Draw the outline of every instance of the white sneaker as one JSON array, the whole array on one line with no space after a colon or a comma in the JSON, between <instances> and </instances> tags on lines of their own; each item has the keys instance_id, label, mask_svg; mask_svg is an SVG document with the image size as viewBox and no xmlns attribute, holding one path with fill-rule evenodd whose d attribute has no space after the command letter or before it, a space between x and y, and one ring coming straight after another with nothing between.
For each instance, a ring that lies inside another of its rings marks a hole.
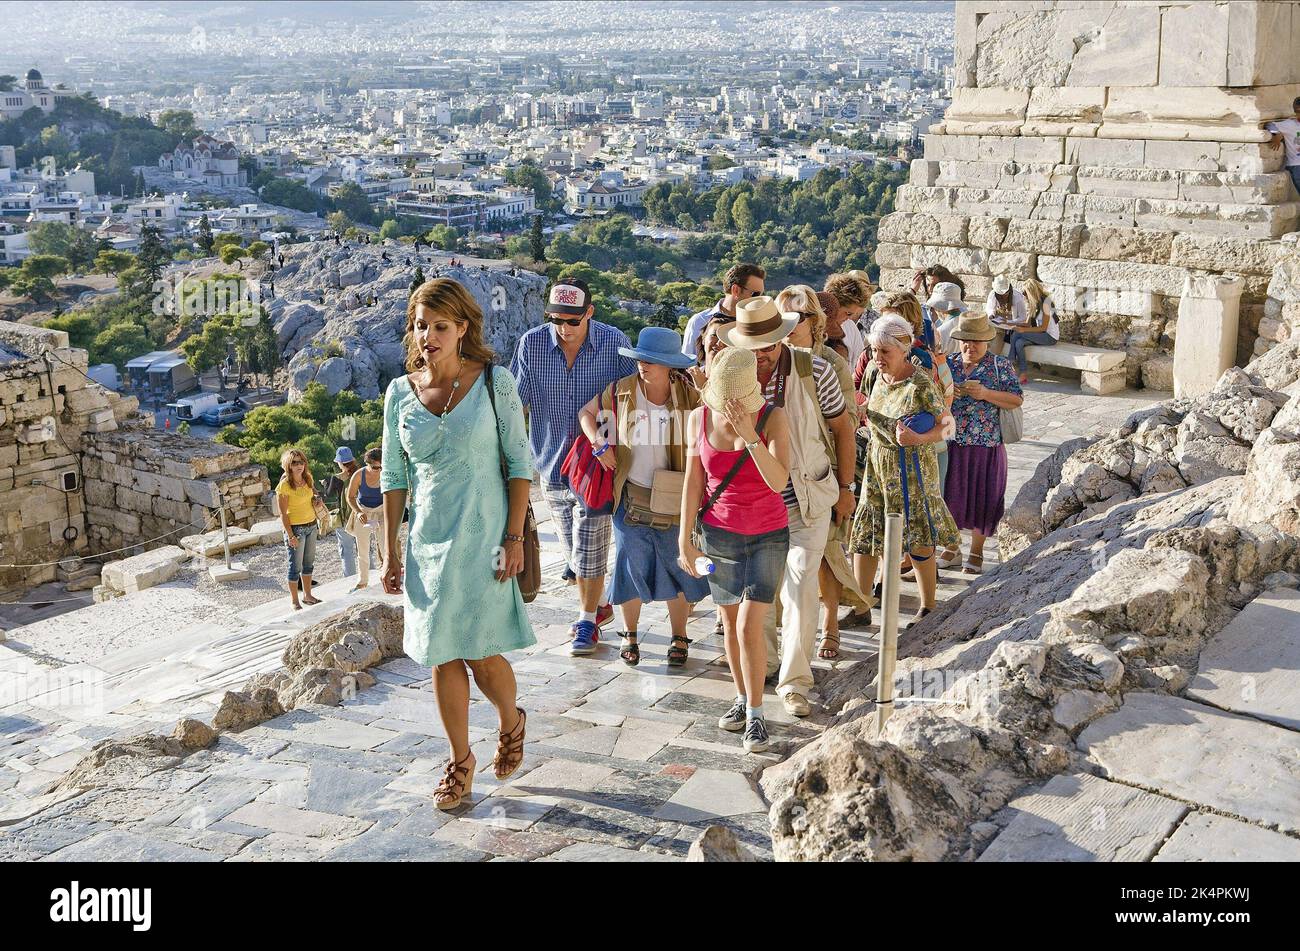
<instances>
[{"instance_id":1,"label":"white sneaker","mask_svg":"<svg viewBox=\"0 0 1300 951\"><path fill-rule=\"evenodd\" d=\"M782 698L783 707L787 713L797 717L807 717L811 712L811 706L803 695L792 692L784 695Z\"/></svg>"}]
</instances>

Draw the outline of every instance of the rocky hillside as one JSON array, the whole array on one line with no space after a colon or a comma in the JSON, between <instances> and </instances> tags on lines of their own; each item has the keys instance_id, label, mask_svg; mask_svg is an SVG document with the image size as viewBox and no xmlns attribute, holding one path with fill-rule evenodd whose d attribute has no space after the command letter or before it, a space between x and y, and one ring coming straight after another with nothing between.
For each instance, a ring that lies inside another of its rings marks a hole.
<instances>
[{"instance_id":1,"label":"rocky hillside","mask_svg":"<svg viewBox=\"0 0 1300 951\"><path fill-rule=\"evenodd\" d=\"M448 266L446 255L433 259L427 251L418 259L409 246L396 243L336 247L333 241L287 247L285 268L260 275L262 291L290 377L289 399L293 400L313 381L323 384L332 395L346 388L367 399L379 397L388 380L403 373L405 355L401 341L405 330L408 293L420 259L426 278L450 277L464 284L477 300L486 317L488 341L503 362L509 360L522 333L541 322L546 279L531 272L478 265ZM273 279L275 297L268 297Z\"/></svg>"},{"instance_id":2,"label":"rocky hillside","mask_svg":"<svg viewBox=\"0 0 1300 951\"><path fill-rule=\"evenodd\" d=\"M1132 417L1118 432L1086 445L1067 445L1045 462L1017 501L1021 551L901 638L898 691L927 701L898 704L881 737L874 733L874 664L861 665L832 679L822 692L838 716L823 735L763 776L778 859L974 859L1002 829L1009 800L1062 772L1108 774L1096 757L1097 720L1123 707L1129 734L1151 725L1154 710L1188 703L1182 699L1202 663L1202 651L1242 609L1271 588L1300 585L1300 397L1300 343L1288 340L1245 368L1227 372L1213 393L1194 401L1172 401ZM1263 757L1253 760L1259 789L1300 787L1296 764ZM1160 728L1207 729L1180 708ZM1215 801L1215 810L1236 814L1230 806Z\"/></svg>"}]
</instances>

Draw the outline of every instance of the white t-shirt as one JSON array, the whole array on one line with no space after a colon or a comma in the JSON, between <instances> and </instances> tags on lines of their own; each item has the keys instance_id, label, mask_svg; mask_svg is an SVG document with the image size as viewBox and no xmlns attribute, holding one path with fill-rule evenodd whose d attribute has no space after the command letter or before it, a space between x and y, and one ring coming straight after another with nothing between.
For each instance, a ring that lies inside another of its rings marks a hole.
<instances>
[{"instance_id":1,"label":"white t-shirt","mask_svg":"<svg viewBox=\"0 0 1300 951\"><path fill-rule=\"evenodd\" d=\"M1047 311L1049 318L1046 330L1047 334L1054 340L1059 341L1059 324L1056 313L1053 299L1049 295L1043 299L1042 307ZM1038 322L1035 318L1035 324Z\"/></svg>"},{"instance_id":2,"label":"white t-shirt","mask_svg":"<svg viewBox=\"0 0 1300 951\"><path fill-rule=\"evenodd\" d=\"M638 382L636 389L636 405L630 433L632 456L627 480L644 488L651 488L655 471L669 467L668 450L670 415L666 407L649 401Z\"/></svg>"},{"instance_id":3,"label":"white t-shirt","mask_svg":"<svg viewBox=\"0 0 1300 951\"><path fill-rule=\"evenodd\" d=\"M952 333L957 328L960 315L953 315L942 320L938 325L937 329L940 340L941 353L945 355L951 355L959 352L959 344L952 339Z\"/></svg>"},{"instance_id":4,"label":"white t-shirt","mask_svg":"<svg viewBox=\"0 0 1300 951\"><path fill-rule=\"evenodd\" d=\"M1289 167L1300 165L1300 121L1292 118L1268 123L1265 127L1269 133L1282 133L1282 141L1285 152L1285 165Z\"/></svg>"},{"instance_id":5,"label":"white t-shirt","mask_svg":"<svg viewBox=\"0 0 1300 951\"><path fill-rule=\"evenodd\" d=\"M865 339L855 321L846 321L842 324L843 338L848 351L848 363L849 367L855 367L859 358L865 347Z\"/></svg>"},{"instance_id":6,"label":"white t-shirt","mask_svg":"<svg viewBox=\"0 0 1300 951\"><path fill-rule=\"evenodd\" d=\"M1023 294L1017 289L1011 288L1012 309L1011 320L998 316L996 294L991 290L986 301L986 314L995 325L1005 326L1009 323L1024 324L1027 318L1027 306Z\"/></svg>"}]
</instances>

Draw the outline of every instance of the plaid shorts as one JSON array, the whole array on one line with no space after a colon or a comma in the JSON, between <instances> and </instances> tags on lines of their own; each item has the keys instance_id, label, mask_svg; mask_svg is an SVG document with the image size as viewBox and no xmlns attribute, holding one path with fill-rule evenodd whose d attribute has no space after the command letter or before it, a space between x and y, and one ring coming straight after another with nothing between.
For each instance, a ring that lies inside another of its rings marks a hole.
<instances>
[{"instance_id":1,"label":"plaid shorts","mask_svg":"<svg viewBox=\"0 0 1300 951\"><path fill-rule=\"evenodd\" d=\"M556 533L559 539L568 565L579 578L598 578L607 574L609 551L612 533L612 515L588 515L568 487L544 490L544 497L555 523Z\"/></svg>"}]
</instances>

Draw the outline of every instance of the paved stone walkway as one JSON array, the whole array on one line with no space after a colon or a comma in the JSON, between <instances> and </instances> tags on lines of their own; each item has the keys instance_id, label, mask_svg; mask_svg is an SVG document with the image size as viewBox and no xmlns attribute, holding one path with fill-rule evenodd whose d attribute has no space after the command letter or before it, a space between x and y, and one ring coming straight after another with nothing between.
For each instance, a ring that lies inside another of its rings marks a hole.
<instances>
[{"instance_id":1,"label":"paved stone walkway","mask_svg":"<svg viewBox=\"0 0 1300 951\"><path fill-rule=\"evenodd\" d=\"M529 718L525 765L504 785L490 774L496 714L475 689L469 720L480 769L472 802L451 815L437 810L429 798L448 753L426 670L403 658L374 669L380 682L337 708L311 705L235 735L125 789L98 789L59 801L40 795L101 738L170 728L184 714L209 719L223 691L279 664L279 655L296 631L360 598L384 599L379 592L348 593L350 579L322 586L323 606L287 614L282 599L209 619L91 662L61 665L22 650L21 628L0 649L0 859L296 860L413 859L673 860L710 824L726 825L759 856L770 855L766 807L754 780L759 771L823 728L820 716L793 721L770 693L765 704L775 743L766 755L745 755L738 737L715 727L734 693L706 601L690 621L691 657L684 670L666 667L667 617L660 605L642 611L642 664L629 669L617 657L616 637L589 658L568 657L566 632L574 611L572 590L558 580L560 565L554 539L544 536L544 571L553 580L529 609L539 643L511 657ZM1010 448L1011 497L1041 458L1066 438L1117 425L1130 411L1161 396L1129 393L1103 398L1082 396L1073 383L1036 382L1026 407L1027 440ZM131 606L137 623L168 624L168 601L155 589L67 616L94 637L94 611L118 605ZM875 629L845 630L841 665L875 662ZM943 573L940 598L951 597L967 582L960 574ZM816 661L819 683L832 666ZM916 607L905 592L904 613Z\"/></svg>"}]
</instances>

